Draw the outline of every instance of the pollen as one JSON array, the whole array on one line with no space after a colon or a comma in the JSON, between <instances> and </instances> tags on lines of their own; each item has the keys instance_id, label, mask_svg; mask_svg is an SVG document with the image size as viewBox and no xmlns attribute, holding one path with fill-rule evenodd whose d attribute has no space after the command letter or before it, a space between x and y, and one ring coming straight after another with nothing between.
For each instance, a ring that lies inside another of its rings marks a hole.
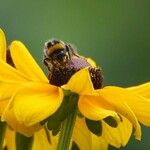
<instances>
[{"instance_id":1,"label":"pollen","mask_svg":"<svg viewBox=\"0 0 150 150\"><path fill-rule=\"evenodd\" d=\"M103 78L102 73L100 68L92 68L90 67L89 69L90 75L93 85L94 89L98 89L102 88L103 84Z\"/></svg>"},{"instance_id":2,"label":"pollen","mask_svg":"<svg viewBox=\"0 0 150 150\"><path fill-rule=\"evenodd\" d=\"M93 85L94 88L96 89L100 89L102 86L102 81L103 79L101 71L99 68L94 68L87 62L86 58L79 57L77 58L72 58L71 61L67 62L65 66L61 66L61 64L58 68L58 65L55 69L55 66L51 74L49 74L49 78L50 84L58 86L61 86L67 83L71 77L73 75L78 71L86 67L89 67L89 71L90 75Z\"/></svg>"}]
</instances>

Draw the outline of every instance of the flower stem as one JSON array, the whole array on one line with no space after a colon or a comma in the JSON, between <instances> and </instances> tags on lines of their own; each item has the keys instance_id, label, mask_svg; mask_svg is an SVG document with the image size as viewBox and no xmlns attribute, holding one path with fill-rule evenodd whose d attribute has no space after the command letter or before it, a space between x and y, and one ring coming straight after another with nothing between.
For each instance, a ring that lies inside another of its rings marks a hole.
<instances>
[{"instance_id":1,"label":"flower stem","mask_svg":"<svg viewBox=\"0 0 150 150\"><path fill-rule=\"evenodd\" d=\"M74 127L77 114L77 107L64 121L62 124L60 135L57 147L57 150L69 150L70 143L73 131L73 129Z\"/></svg>"}]
</instances>

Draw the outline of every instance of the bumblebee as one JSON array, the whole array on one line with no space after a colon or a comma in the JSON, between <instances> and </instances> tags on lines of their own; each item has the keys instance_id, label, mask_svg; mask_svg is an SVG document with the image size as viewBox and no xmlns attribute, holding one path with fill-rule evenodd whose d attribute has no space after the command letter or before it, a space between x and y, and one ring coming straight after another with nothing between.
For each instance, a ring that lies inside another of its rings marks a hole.
<instances>
[{"instance_id":1,"label":"bumblebee","mask_svg":"<svg viewBox=\"0 0 150 150\"><path fill-rule=\"evenodd\" d=\"M79 56L75 50L71 45L63 42L63 41L52 39L45 43L44 52L44 62L47 67L48 67L49 71L53 71L52 70L54 66L60 68L58 67L62 67L66 65L69 60L70 62L73 57L79 57Z\"/></svg>"},{"instance_id":2,"label":"bumblebee","mask_svg":"<svg viewBox=\"0 0 150 150\"><path fill-rule=\"evenodd\" d=\"M87 67L89 67L89 70L91 77L92 80L96 86L95 88L97 88L101 87L102 83L102 76L99 68L92 68L92 67L85 57L83 57L78 54L76 49L70 44L64 42L60 40L53 39L48 41L47 41L44 46L44 63L47 67L49 71L48 79L49 79L50 84L52 84L56 86L60 86L66 84L73 74L80 70L81 69Z\"/></svg>"}]
</instances>

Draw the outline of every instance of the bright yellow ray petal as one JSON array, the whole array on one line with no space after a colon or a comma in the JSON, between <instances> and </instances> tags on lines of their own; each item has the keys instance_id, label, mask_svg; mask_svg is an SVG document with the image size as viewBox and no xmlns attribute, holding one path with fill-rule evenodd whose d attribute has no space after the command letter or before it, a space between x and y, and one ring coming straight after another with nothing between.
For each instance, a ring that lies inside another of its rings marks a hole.
<instances>
[{"instance_id":1,"label":"bright yellow ray petal","mask_svg":"<svg viewBox=\"0 0 150 150\"><path fill-rule=\"evenodd\" d=\"M93 134L92 135L92 150L108 150L108 144L106 140L102 137L97 136Z\"/></svg>"},{"instance_id":2,"label":"bright yellow ray petal","mask_svg":"<svg viewBox=\"0 0 150 150\"><path fill-rule=\"evenodd\" d=\"M0 117L6 108L9 102L9 101L16 90L21 87L22 83L16 83L18 84L12 83L5 83L1 82L0 85Z\"/></svg>"},{"instance_id":3,"label":"bright yellow ray petal","mask_svg":"<svg viewBox=\"0 0 150 150\"><path fill-rule=\"evenodd\" d=\"M4 100L0 100L0 117L2 115L8 104L10 99L6 99Z\"/></svg>"},{"instance_id":4,"label":"bright yellow ray petal","mask_svg":"<svg viewBox=\"0 0 150 150\"><path fill-rule=\"evenodd\" d=\"M10 48L11 55L14 63L15 63L15 67L21 72L29 77L33 81L43 81L48 82L47 78L46 77L41 69L31 55L27 49L23 44L24 43L22 43L18 41L15 41L11 43Z\"/></svg>"},{"instance_id":5,"label":"bright yellow ray petal","mask_svg":"<svg viewBox=\"0 0 150 150\"><path fill-rule=\"evenodd\" d=\"M4 32L0 29L0 59L4 61L6 61L6 41Z\"/></svg>"},{"instance_id":6,"label":"bright yellow ray petal","mask_svg":"<svg viewBox=\"0 0 150 150\"><path fill-rule=\"evenodd\" d=\"M50 141L48 141L47 135L44 129L43 128L38 131L34 133L34 138L32 148L32 150L55 150L57 145L56 146L57 142L57 137L53 137L50 135ZM12 130L11 130L8 128L5 135L5 140L8 150L16 150L15 141L15 132ZM48 133L50 134L50 132Z\"/></svg>"},{"instance_id":7,"label":"bright yellow ray petal","mask_svg":"<svg viewBox=\"0 0 150 150\"><path fill-rule=\"evenodd\" d=\"M5 140L6 144L8 150L16 150L15 141L15 132L14 131L9 129L10 128L7 128L5 136Z\"/></svg>"},{"instance_id":8,"label":"bright yellow ray petal","mask_svg":"<svg viewBox=\"0 0 150 150\"><path fill-rule=\"evenodd\" d=\"M105 103L103 103L102 99L101 101L101 97L97 96L88 96L84 95L86 96L80 96L78 104L79 109L82 114L86 117L92 120L101 120L109 116L111 116L115 118L115 119L119 121L120 119L116 112L112 110L111 110L110 106Z\"/></svg>"},{"instance_id":9,"label":"bright yellow ray petal","mask_svg":"<svg viewBox=\"0 0 150 150\"><path fill-rule=\"evenodd\" d=\"M16 90L20 87L21 83L20 84L18 83L19 84L11 83L6 83L8 82L5 83L1 82L0 85L0 101L6 100L10 98Z\"/></svg>"},{"instance_id":10,"label":"bright yellow ray petal","mask_svg":"<svg viewBox=\"0 0 150 150\"><path fill-rule=\"evenodd\" d=\"M94 90L93 86L89 73L88 68L83 68L85 69L82 69L73 75L67 84L63 86L64 89L69 90L70 90L81 95L88 94L90 95L91 94L93 95L94 94Z\"/></svg>"},{"instance_id":11,"label":"bright yellow ray petal","mask_svg":"<svg viewBox=\"0 0 150 150\"><path fill-rule=\"evenodd\" d=\"M0 82L4 82L8 83L9 82L13 82L15 83L20 82L27 81L27 77L25 76L14 68L12 67L8 64L1 60L0 61L0 70L1 68L0 75Z\"/></svg>"},{"instance_id":12,"label":"bright yellow ray petal","mask_svg":"<svg viewBox=\"0 0 150 150\"><path fill-rule=\"evenodd\" d=\"M90 133L88 129L84 120L85 119L77 118L73 133L72 139L73 137L73 139L80 149L81 150L91 150L92 144L92 139L90 138L92 138Z\"/></svg>"},{"instance_id":13,"label":"bright yellow ray petal","mask_svg":"<svg viewBox=\"0 0 150 150\"><path fill-rule=\"evenodd\" d=\"M146 87L150 88L149 87L148 83L147 85L143 85L143 87L139 87L138 92L136 90L132 90L129 88L130 89L117 88L116 86L115 90L117 93L117 90L119 94L123 96L124 94L125 100L127 104L132 110L140 122L147 126L150 126L150 99L143 97L144 93L143 92L140 96L140 89L142 90L147 89L144 91L147 91L146 93L148 93L148 90ZM143 88L144 87L146 88Z\"/></svg>"},{"instance_id":14,"label":"bright yellow ray petal","mask_svg":"<svg viewBox=\"0 0 150 150\"><path fill-rule=\"evenodd\" d=\"M10 110L6 112L5 111L5 116L2 116L2 120L5 120L7 122L8 126L9 126L14 130L26 136L28 136L28 137L33 135L35 131L36 132L37 131L42 127L38 124L28 127L23 124L19 122L18 122L17 118L16 118L13 110L12 109Z\"/></svg>"},{"instance_id":15,"label":"bright yellow ray petal","mask_svg":"<svg viewBox=\"0 0 150 150\"><path fill-rule=\"evenodd\" d=\"M48 133L50 137L50 139L47 138L47 135L44 129L41 129L41 130L35 133L34 136L34 140L32 148L32 150L56 150L57 142L57 136L55 137L51 136L50 132L48 132Z\"/></svg>"},{"instance_id":16,"label":"bright yellow ray petal","mask_svg":"<svg viewBox=\"0 0 150 150\"><path fill-rule=\"evenodd\" d=\"M139 121L143 124L147 126L150 126L150 98L145 98L147 97L148 93L149 85L147 84L148 85L143 85L143 86L139 87L140 88L136 90L132 90L128 89L130 90L128 96L129 94L129 98L127 99L126 100L131 109L133 110ZM148 88L147 90L146 88L147 86ZM147 95L145 95L143 94L147 94ZM145 86L145 88L142 88L144 87Z\"/></svg>"},{"instance_id":17,"label":"bright yellow ray petal","mask_svg":"<svg viewBox=\"0 0 150 150\"><path fill-rule=\"evenodd\" d=\"M90 58L86 58L87 62L93 67L96 67L96 65L95 61Z\"/></svg>"},{"instance_id":18,"label":"bright yellow ray petal","mask_svg":"<svg viewBox=\"0 0 150 150\"><path fill-rule=\"evenodd\" d=\"M119 122L117 128L114 128L110 126L103 121L102 123L103 127L102 125L103 131L103 135L102 135L105 140L106 141L110 144L118 148L122 146L125 146L129 140L130 137L132 132L132 126L130 122L125 118L122 115L122 122Z\"/></svg>"},{"instance_id":19,"label":"bright yellow ray petal","mask_svg":"<svg viewBox=\"0 0 150 150\"><path fill-rule=\"evenodd\" d=\"M57 87L51 86L50 84L38 83L28 83L22 88L18 90L18 91L11 102L6 112L12 110L13 110L15 115L17 119L21 124L25 124L26 126L30 126L43 120L44 119L45 119L56 111L60 105L63 99L63 93L61 89ZM4 113L4 117L5 119L5 115Z\"/></svg>"},{"instance_id":20,"label":"bright yellow ray petal","mask_svg":"<svg viewBox=\"0 0 150 150\"><path fill-rule=\"evenodd\" d=\"M148 82L140 85L127 88L129 90L133 91L142 96L150 99L150 82Z\"/></svg>"},{"instance_id":21,"label":"bright yellow ray petal","mask_svg":"<svg viewBox=\"0 0 150 150\"><path fill-rule=\"evenodd\" d=\"M127 91L122 92L122 88L110 86L106 87L100 90L96 90L98 91L100 96L101 96L103 100L101 101L104 101L108 103L113 107L114 107L115 111L119 113L125 117L132 123L135 128L135 136L139 141L141 138L141 129L137 119L134 113L127 103L127 99L130 99L130 95L128 94L131 93L126 90Z\"/></svg>"}]
</instances>

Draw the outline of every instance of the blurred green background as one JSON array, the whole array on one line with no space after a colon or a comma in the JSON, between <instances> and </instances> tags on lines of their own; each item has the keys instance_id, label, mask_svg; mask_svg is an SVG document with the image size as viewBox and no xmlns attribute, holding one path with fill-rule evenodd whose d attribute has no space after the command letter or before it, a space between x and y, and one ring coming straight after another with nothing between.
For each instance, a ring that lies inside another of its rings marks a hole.
<instances>
[{"instance_id":1,"label":"blurred green background","mask_svg":"<svg viewBox=\"0 0 150 150\"><path fill-rule=\"evenodd\" d=\"M105 84L111 84L125 87L128 86L142 83L150 80L150 0L124 0L126 1L118 0L92 0L94 1L86 0L82 1L82 0L33 0L0 0L0 26L6 33L8 43L15 39L23 41L40 65L44 68L42 61L42 55L43 43L50 38L57 38L76 45L80 54L93 58L103 69L105 80ZM143 127L143 137L141 142L132 139L124 149L125 150L141 149L148 150L150 149L150 129ZM111 150L116 148L110 148Z\"/></svg>"}]
</instances>

